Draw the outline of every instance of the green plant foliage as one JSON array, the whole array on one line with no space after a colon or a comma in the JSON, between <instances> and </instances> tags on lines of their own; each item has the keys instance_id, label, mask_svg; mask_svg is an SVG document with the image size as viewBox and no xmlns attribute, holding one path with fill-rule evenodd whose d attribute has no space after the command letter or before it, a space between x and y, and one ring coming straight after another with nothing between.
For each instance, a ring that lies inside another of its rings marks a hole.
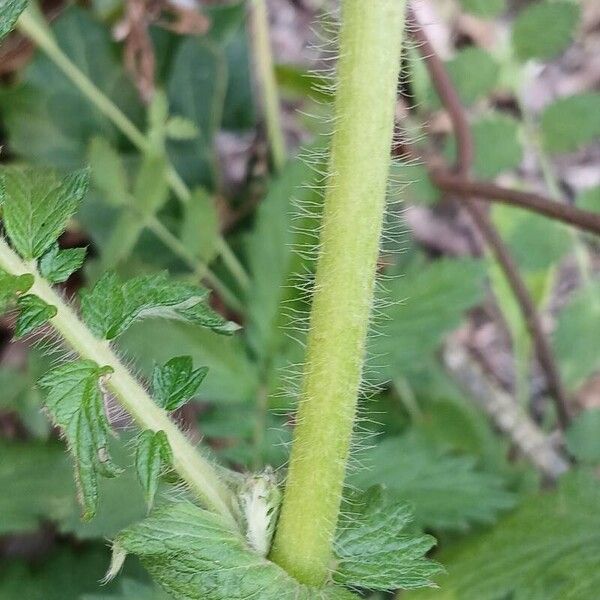
<instances>
[{"instance_id":1,"label":"green plant foliage","mask_svg":"<svg viewBox=\"0 0 600 600\"><path fill-rule=\"evenodd\" d=\"M144 491L148 507L152 508L155 496L158 489L159 478L161 474L172 463L172 453L167 436L163 431L154 432L149 430L145 430L139 435L136 442L136 446L135 465L139 481Z\"/></svg>"},{"instance_id":2,"label":"green plant foliage","mask_svg":"<svg viewBox=\"0 0 600 600\"><path fill-rule=\"evenodd\" d=\"M145 584L129 579L125 579L121 585L120 591L114 595L106 594L96 594L83 596L80 600L170 600L170 598L163 592L150 585Z\"/></svg>"},{"instance_id":3,"label":"green plant foliage","mask_svg":"<svg viewBox=\"0 0 600 600\"><path fill-rule=\"evenodd\" d=\"M574 151L582 146L596 140L600 134L600 93L589 92L562 98L549 105L544 111L541 117L541 126L544 146L551 152L567 152Z\"/></svg>"},{"instance_id":4,"label":"green plant foliage","mask_svg":"<svg viewBox=\"0 0 600 600\"><path fill-rule=\"evenodd\" d=\"M600 284L596 283L579 289L559 314L558 325L554 335L554 347L560 366L563 377L567 385L574 387L580 384L590 375L600 368L600 358L597 351L600 332Z\"/></svg>"},{"instance_id":5,"label":"green plant foliage","mask_svg":"<svg viewBox=\"0 0 600 600\"><path fill-rule=\"evenodd\" d=\"M0 312L4 312L9 304L20 294L28 291L34 283L34 279L32 275L26 274L18 276L12 275L0 270Z\"/></svg>"},{"instance_id":6,"label":"green plant foliage","mask_svg":"<svg viewBox=\"0 0 600 600\"><path fill-rule=\"evenodd\" d=\"M569 452L579 461L589 463L600 463L600 409L594 408L582 412L574 419L566 433L566 441Z\"/></svg>"},{"instance_id":7,"label":"green plant foliage","mask_svg":"<svg viewBox=\"0 0 600 600\"><path fill-rule=\"evenodd\" d=\"M99 134L114 143L121 139L114 125L75 88L73 84L51 60L39 52L35 58L21 74L18 85L6 91L0 102L12 150L35 164L68 169L81 167L85 162L89 140ZM87 77L136 123L140 122L141 104L131 82L124 72L119 55L115 50L109 29L94 19L90 12L75 6L69 6L52 24L52 31L59 46Z\"/></svg>"},{"instance_id":8,"label":"green plant foliage","mask_svg":"<svg viewBox=\"0 0 600 600\"><path fill-rule=\"evenodd\" d=\"M431 578L443 569L436 563L426 559L425 555L436 543L433 537L426 535L417 535L407 529L413 519L407 506L400 503L387 501L386 494L382 488L375 486L362 495L354 494L348 500L348 505L342 513L334 546L337 563L334 579L339 583L355 588L378 590L390 590L419 588L432 585Z\"/></svg>"},{"instance_id":9,"label":"green plant foliage","mask_svg":"<svg viewBox=\"0 0 600 600\"><path fill-rule=\"evenodd\" d=\"M86 248L72 248L61 250L56 243L40 258L39 265L39 270L42 277L53 284L64 282L69 278L71 274L81 268L85 259L86 253Z\"/></svg>"},{"instance_id":10,"label":"green plant foliage","mask_svg":"<svg viewBox=\"0 0 600 600\"><path fill-rule=\"evenodd\" d=\"M17 306L20 312L16 322L14 334L15 339L20 339L39 328L55 316L57 312L56 307L49 305L34 294L29 294L18 297Z\"/></svg>"},{"instance_id":11,"label":"green plant foliage","mask_svg":"<svg viewBox=\"0 0 600 600\"><path fill-rule=\"evenodd\" d=\"M9 168L0 172L0 203L4 208L4 224L9 238L20 255L26 259L37 259L49 250L58 237L64 230L69 220L77 210L88 189L89 174L87 170L76 171L61 178L54 173L37 170Z\"/></svg>"},{"instance_id":12,"label":"green plant foliage","mask_svg":"<svg viewBox=\"0 0 600 600\"><path fill-rule=\"evenodd\" d=\"M194 370L191 356L172 357L164 366L156 366L153 373L153 396L158 405L169 411L173 411L189 401L197 392L208 371L205 366Z\"/></svg>"},{"instance_id":13,"label":"green plant foliage","mask_svg":"<svg viewBox=\"0 0 600 600\"><path fill-rule=\"evenodd\" d=\"M226 321L205 305L207 290L193 285L171 280L166 273L136 277L122 284L113 273L106 273L92 289L81 294L81 309L84 320L93 333L103 339L114 339L128 329L135 321L147 318L165 318L182 320L201 325L223 334L230 334L239 328L234 324Z\"/></svg>"},{"instance_id":14,"label":"green plant foliage","mask_svg":"<svg viewBox=\"0 0 600 600\"><path fill-rule=\"evenodd\" d=\"M40 385L48 391L46 405L54 421L62 430L66 438L75 462L75 472L78 491L83 510L83 520L89 520L96 514L98 503L98 475L113 477L121 472L113 463L109 455L107 437L109 427L104 408L103 398L99 380L110 372L89 360L78 360L53 369L40 380Z\"/></svg>"},{"instance_id":15,"label":"green plant foliage","mask_svg":"<svg viewBox=\"0 0 600 600\"><path fill-rule=\"evenodd\" d=\"M428 357L438 348L444 336L459 324L464 312L479 302L483 298L485 270L476 260L460 260L441 260L425 265L418 261L407 269L404 276L387 282L380 295L383 304L388 306L382 310L382 314L373 327L375 332L370 343L370 361L367 373L374 381L382 382L410 370L411 366Z\"/></svg>"},{"instance_id":16,"label":"green plant foliage","mask_svg":"<svg viewBox=\"0 0 600 600\"><path fill-rule=\"evenodd\" d=\"M439 556L450 575L440 579L441 590L417 592L409 598L459 600L502 600L506 598L558 600L588 600L595 597L600 581L600 531L598 509L600 498L600 486L595 476L587 472L577 472L564 477L557 490L531 497L513 514L501 521L496 528Z\"/></svg>"},{"instance_id":17,"label":"green plant foliage","mask_svg":"<svg viewBox=\"0 0 600 600\"><path fill-rule=\"evenodd\" d=\"M99 137L94 137L90 143L88 156L91 168L91 178L94 185L101 193L104 201L115 206L119 206L125 203L128 195L129 182L123 161L118 153L106 138Z\"/></svg>"},{"instance_id":18,"label":"green plant foliage","mask_svg":"<svg viewBox=\"0 0 600 600\"><path fill-rule=\"evenodd\" d=\"M472 129L475 153L474 164L474 171L477 176L484 179L490 179L505 171L516 168L521 163L523 151L519 138L519 123L511 117L501 114L491 114L473 123ZM450 160L454 162L456 155L455 139L451 138L447 144L446 153Z\"/></svg>"},{"instance_id":19,"label":"green plant foliage","mask_svg":"<svg viewBox=\"0 0 600 600\"><path fill-rule=\"evenodd\" d=\"M506 0L459 0L461 5L465 11L482 18L490 19L501 15L506 9Z\"/></svg>"},{"instance_id":20,"label":"green plant foliage","mask_svg":"<svg viewBox=\"0 0 600 600\"><path fill-rule=\"evenodd\" d=\"M586 189L579 194L576 200L576 203L580 208L594 212L600 212L600 186L599 186Z\"/></svg>"},{"instance_id":21,"label":"green plant foliage","mask_svg":"<svg viewBox=\"0 0 600 600\"><path fill-rule=\"evenodd\" d=\"M535 59L550 59L564 50L573 39L579 21L580 9L575 2L560 0L543 0L534 3L522 10L519 14L513 27L512 40L514 50L518 58L522 60Z\"/></svg>"},{"instance_id":22,"label":"green plant foliage","mask_svg":"<svg viewBox=\"0 0 600 600\"><path fill-rule=\"evenodd\" d=\"M209 263L216 255L220 224L215 202L204 189L200 188L193 191L191 199L185 206L179 237L182 243L191 254L204 262Z\"/></svg>"},{"instance_id":23,"label":"green plant foliage","mask_svg":"<svg viewBox=\"0 0 600 600\"><path fill-rule=\"evenodd\" d=\"M350 600L356 597L342 588L329 586L317 590L299 584L282 569L249 549L240 535L230 530L220 517L187 503L169 504L156 510L147 519L123 531L115 541L115 553L124 552L137 555L153 577L175 600L239 600L258 596L263 600Z\"/></svg>"},{"instance_id":24,"label":"green plant foliage","mask_svg":"<svg viewBox=\"0 0 600 600\"><path fill-rule=\"evenodd\" d=\"M0 0L0 40L6 36L14 27L20 15L27 6L27 0Z\"/></svg>"},{"instance_id":25,"label":"green plant foliage","mask_svg":"<svg viewBox=\"0 0 600 600\"><path fill-rule=\"evenodd\" d=\"M350 483L364 489L376 485L385 485L394 501L409 502L415 512L415 522L423 527L439 529L462 530L475 523L489 523L495 520L499 512L515 505L515 496L506 490L502 477L479 470L475 458L468 456L454 456L427 443L426 439L413 433L405 436L387 438L369 450L362 451L359 455L363 466L359 472L351 475Z\"/></svg>"}]
</instances>

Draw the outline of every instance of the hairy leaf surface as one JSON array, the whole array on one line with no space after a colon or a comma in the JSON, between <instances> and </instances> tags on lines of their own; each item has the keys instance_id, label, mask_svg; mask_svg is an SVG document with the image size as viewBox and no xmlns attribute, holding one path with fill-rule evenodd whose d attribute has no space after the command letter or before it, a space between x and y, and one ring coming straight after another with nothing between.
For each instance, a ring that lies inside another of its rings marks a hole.
<instances>
[{"instance_id":1,"label":"hairy leaf surface","mask_svg":"<svg viewBox=\"0 0 600 600\"><path fill-rule=\"evenodd\" d=\"M100 387L100 379L111 371L106 367L101 367L89 360L78 360L53 369L40 379L40 385L47 390L46 405L54 421L63 431L74 459L76 480L83 511L83 520L89 520L95 515L98 503L98 475L113 477L119 473L119 469L113 464L109 454L107 436L109 428Z\"/></svg>"},{"instance_id":2,"label":"hairy leaf surface","mask_svg":"<svg viewBox=\"0 0 600 600\"><path fill-rule=\"evenodd\" d=\"M17 302L17 306L20 311L15 327L14 338L19 339L27 335L46 323L57 314L57 307L50 305L34 294L28 294L20 297Z\"/></svg>"},{"instance_id":3,"label":"hairy leaf surface","mask_svg":"<svg viewBox=\"0 0 600 600\"><path fill-rule=\"evenodd\" d=\"M172 453L167 436L163 431L154 432L149 430L144 430L138 437L136 443L135 465L139 482L142 486L148 507L152 507L158 487L160 474L170 465L172 458Z\"/></svg>"},{"instance_id":4,"label":"hairy leaf surface","mask_svg":"<svg viewBox=\"0 0 600 600\"><path fill-rule=\"evenodd\" d=\"M164 366L156 366L153 372L153 396L158 405L169 411L175 410L190 400L197 392L208 371L205 366L194 370L191 356L172 357Z\"/></svg>"}]
</instances>

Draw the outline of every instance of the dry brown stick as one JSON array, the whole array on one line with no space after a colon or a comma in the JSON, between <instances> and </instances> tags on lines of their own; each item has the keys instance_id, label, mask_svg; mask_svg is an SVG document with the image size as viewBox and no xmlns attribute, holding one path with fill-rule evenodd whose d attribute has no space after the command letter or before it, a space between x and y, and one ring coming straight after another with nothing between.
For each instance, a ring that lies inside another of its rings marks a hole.
<instances>
[{"instance_id":1,"label":"dry brown stick","mask_svg":"<svg viewBox=\"0 0 600 600\"><path fill-rule=\"evenodd\" d=\"M551 347L545 333L534 303L510 253L482 206L471 197L465 197L463 202L466 209L479 230L503 271L518 303L528 330L534 342L539 361L546 375L547 383L555 402L560 427L565 428L569 422L568 400ZM409 11L409 26L411 35L417 43L420 53L425 61L434 86L452 122L457 144L457 153L456 174L462 179L469 179L474 157L474 146L468 121L458 94L442 61L435 51L412 9Z\"/></svg>"},{"instance_id":2,"label":"dry brown stick","mask_svg":"<svg viewBox=\"0 0 600 600\"><path fill-rule=\"evenodd\" d=\"M576 227L583 230L600 236L600 214L580 209L576 207L551 200L539 194L511 189L486 182L461 178L449 173L443 173L439 171L431 172L432 180L442 191L455 193L463 197L474 197L488 201L498 202L531 211Z\"/></svg>"}]
</instances>

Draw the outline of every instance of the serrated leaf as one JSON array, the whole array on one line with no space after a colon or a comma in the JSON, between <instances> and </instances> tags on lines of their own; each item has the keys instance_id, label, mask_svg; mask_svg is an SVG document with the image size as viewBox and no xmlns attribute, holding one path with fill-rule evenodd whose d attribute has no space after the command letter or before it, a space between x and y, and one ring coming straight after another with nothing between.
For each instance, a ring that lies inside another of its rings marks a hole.
<instances>
[{"instance_id":1,"label":"serrated leaf","mask_svg":"<svg viewBox=\"0 0 600 600\"><path fill-rule=\"evenodd\" d=\"M447 567L449 575L440 579L440 590L418 592L408 598L450 600L503 600L510 597L519 600L590 600L596 597L600 579L600 517L597 509L600 504L600 483L591 472L583 471L565 475L557 490L532 496L521 507L490 531L441 554L439 558Z\"/></svg>"},{"instance_id":2,"label":"serrated leaf","mask_svg":"<svg viewBox=\"0 0 600 600\"><path fill-rule=\"evenodd\" d=\"M384 485L389 491L391 498L408 503L414 508L416 523L424 527L437 529L464 530L474 523L489 523L495 520L499 512L512 507L515 501L514 495L506 490L502 477L490 474L477 469L475 457L466 456L453 456L435 448L422 437L413 433L405 436L387 438L374 447L360 454L362 469L350 478L350 483L364 490L374 485Z\"/></svg>"},{"instance_id":3,"label":"serrated leaf","mask_svg":"<svg viewBox=\"0 0 600 600\"><path fill-rule=\"evenodd\" d=\"M21 13L23 12L27 5L27 0L0 0L0 40L6 36L14 27Z\"/></svg>"},{"instance_id":4,"label":"serrated leaf","mask_svg":"<svg viewBox=\"0 0 600 600\"><path fill-rule=\"evenodd\" d=\"M11 302L20 294L27 292L32 286L34 282L34 278L32 274L14 275L10 274L0 269L0 312L3 312L9 304Z\"/></svg>"},{"instance_id":5,"label":"serrated leaf","mask_svg":"<svg viewBox=\"0 0 600 600\"><path fill-rule=\"evenodd\" d=\"M127 175L125 168L120 156L107 139L99 137L95 137L90 144L89 153L89 158L91 170L91 177L95 186L102 194L102 199L107 202L115 206L120 206L124 204L129 194L128 187L129 187Z\"/></svg>"},{"instance_id":6,"label":"serrated leaf","mask_svg":"<svg viewBox=\"0 0 600 600\"><path fill-rule=\"evenodd\" d=\"M562 98L549 105L541 115L541 126L544 146L551 152L569 152L577 150L584 145L594 141L600 136L600 93L589 92Z\"/></svg>"},{"instance_id":7,"label":"serrated leaf","mask_svg":"<svg viewBox=\"0 0 600 600\"><path fill-rule=\"evenodd\" d=\"M491 179L503 172L518 167L522 160L523 150L519 137L519 123L511 117L501 114L492 114L481 119L472 125L472 133L475 151L474 170L477 175L484 179ZM446 153L449 159L453 161L456 155L455 139L451 138L447 144Z\"/></svg>"},{"instance_id":8,"label":"serrated leaf","mask_svg":"<svg viewBox=\"0 0 600 600\"><path fill-rule=\"evenodd\" d=\"M136 277L120 285L115 275L110 273L103 276L92 290L83 292L81 298L81 307L83 318L94 334L103 339L113 339L123 333L136 321L147 318L166 318L187 321L206 327L218 333L230 334L237 330L239 326L225 320L204 304L208 291L193 285L170 279L166 273Z\"/></svg>"},{"instance_id":9,"label":"serrated leaf","mask_svg":"<svg viewBox=\"0 0 600 600\"><path fill-rule=\"evenodd\" d=\"M76 271L82 266L86 255L86 248L71 248L62 250L56 243L39 259L39 270L41 275L49 282L54 284L64 282Z\"/></svg>"},{"instance_id":10,"label":"serrated leaf","mask_svg":"<svg viewBox=\"0 0 600 600\"><path fill-rule=\"evenodd\" d=\"M175 600L247 600L254 597L263 600L353 600L355 596L342 588L328 586L318 589L310 588L299 583L279 567L248 548L241 534L231 530L219 515L208 512L188 503L178 503L164 506L156 510L145 520L129 528L120 534L115 541L115 548L137 556L153 577Z\"/></svg>"},{"instance_id":11,"label":"serrated leaf","mask_svg":"<svg viewBox=\"0 0 600 600\"><path fill-rule=\"evenodd\" d=\"M57 307L48 304L36 295L30 294L18 297L17 306L20 312L16 322L14 335L15 339L19 339L29 334L46 323L57 314Z\"/></svg>"},{"instance_id":12,"label":"serrated leaf","mask_svg":"<svg viewBox=\"0 0 600 600\"><path fill-rule=\"evenodd\" d=\"M576 3L567 1L555 0L546 0L526 6L519 14L513 26L512 40L514 49L517 56L520 60L537 59L549 59L563 51L572 42L579 19L580 10Z\"/></svg>"},{"instance_id":13,"label":"serrated leaf","mask_svg":"<svg viewBox=\"0 0 600 600\"><path fill-rule=\"evenodd\" d=\"M98 503L98 475L113 477L119 473L119 469L114 465L109 454L107 436L110 427L105 413L102 393L100 387L100 379L111 372L109 367L101 367L91 360L78 360L53 369L40 379L39 384L47 390L46 405L54 422L62 429L75 463L75 474L84 520L89 520L95 515Z\"/></svg>"},{"instance_id":14,"label":"serrated leaf","mask_svg":"<svg viewBox=\"0 0 600 600\"><path fill-rule=\"evenodd\" d=\"M554 347L561 371L566 384L573 388L580 384L588 377L600 368L600 356L598 352L598 341L600 337L600 283L595 283L578 290L559 314L557 328L554 334Z\"/></svg>"},{"instance_id":15,"label":"serrated leaf","mask_svg":"<svg viewBox=\"0 0 600 600\"><path fill-rule=\"evenodd\" d=\"M158 487L160 474L172 463L172 453L168 439L164 431L154 431L146 430L141 433L138 437L136 443L135 466L139 482L143 488L148 508L152 508Z\"/></svg>"},{"instance_id":16,"label":"serrated leaf","mask_svg":"<svg viewBox=\"0 0 600 600\"><path fill-rule=\"evenodd\" d=\"M506 0L459 0L464 10L476 16L487 19L491 19L500 15L506 10Z\"/></svg>"},{"instance_id":17,"label":"serrated leaf","mask_svg":"<svg viewBox=\"0 0 600 600\"><path fill-rule=\"evenodd\" d=\"M335 581L350 587L384 591L432 586L431 577L444 570L440 565L425 558L426 553L436 544L434 537L407 530L413 519L408 506L398 502L389 502L383 489L375 486L362 495L354 494L350 496L341 516L334 546L336 561Z\"/></svg>"},{"instance_id":18,"label":"serrated leaf","mask_svg":"<svg viewBox=\"0 0 600 600\"><path fill-rule=\"evenodd\" d=\"M582 412L573 420L565 434L567 448L572 456L582 462L594 464L600 462L600 408L592 408Z\"/></svg>"},{"instance_id":19,"label":"serrated leaf","mask_svg":"<svg viewBox=\"0 0 600 600\"><path fill-rule=\"evenodd\" d=\"M9 168L0 172L0 202L4 207L4 222L7 233L12 243L21 256L26 259L37 259L48 250L64 230L69 220L76 211L87 191L89 179L89 173L87 169L76 171L61 177L54 173L42 170Z\"/></svg>"},{"instance_id":20,"label":"serrated leaf","mask_svg":"<svg viewBox=\"0 0 600 600\"><path fill-rule=\"evenodd\" d=\"M157 404L168 411L173 411L189 401L197 392L209 369L204 366L194 370L191 356L172 357L164 366L155 366L153 373L153 397Z\"/></svg>"}]
</instances>

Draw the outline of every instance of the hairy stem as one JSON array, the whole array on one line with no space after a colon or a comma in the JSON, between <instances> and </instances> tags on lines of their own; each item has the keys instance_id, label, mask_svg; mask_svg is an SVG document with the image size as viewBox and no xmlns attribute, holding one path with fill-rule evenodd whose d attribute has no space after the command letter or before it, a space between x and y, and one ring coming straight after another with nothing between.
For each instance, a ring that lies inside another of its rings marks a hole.
<instances>
[{"instance_id":1,"label":"hairy stem","mask_svg":"<svg viewBox=\"0 0 600 600\"><path fill-rule=\"evenodd\" d=\"M405 6L402 0L343 0L338 71L338 89L335 108L336 126L333 138L314 297L312 307L303 385L282 511L271 557L304 584L321 585L327 579L332 553L332 544L339 512L364 358L366 337L373 299L377 259L385 204L386 186L389 168Z\"/></svg>"},{"instance_id":2,"label":"hairy stem","mask_svg":"<svg viewBox=\"0 0 600 600\"><path fill-rule=\"evenodd\" d=\"M262 91L264 110L274 169L279 172L284 166L286 159L286 150L285 139L281 122L280 103L275 76L269 31L269 25L268 12L265 0L253 0L252 13L254 44L254 57L258 78L262 86Z\"/></svg>"},{"instance_id":3,"label":"hairy stem","mask_svg":"<svg viewBox=\"0 0 600 600\"><path fill-rule=\"evenodd\" d=\"M24 35L31 39L70 80L84 96L118 128L125 137L142 152L147 152L150 146L147 138L110 98L105 95L77 66L61 49L41 16L35 13L32 8L27 8L22 14L18 22L18 28ZM242 289L247 289L249 282L247 273L222 236L217 240L217 247L223 261ZM167 176L170 188L181 202L186 203L190 201L191 195L190 190L174 168L172 164L168 164Z\"/></svg>"},{"instance_id":4,"label":"hairy stem","mask_svg":"<svg viewBox=\"0 0 600 600\"><path fill-rule=\"evenodd\" d=\"M30 293L35 294L47 303L57 308L57 315L51 319L51 324L69 346L81 357L95 361L99 366L110 366L113 371L106 385L141 428L156 431L163 430L167 436L173 453L173 466L195 495L197 495L205 506L234 523L232 494L222 481L209 461L202 457L170 419L165 411L155 404L146 391L131 374L111 348L108 342L99 340L91 333L68 303L39 275L33 266L25 264L13 251L4 239L0 238L0 267L11 274L17 275L32 273L36 279Z\"/></svg>"}]
</instances>

